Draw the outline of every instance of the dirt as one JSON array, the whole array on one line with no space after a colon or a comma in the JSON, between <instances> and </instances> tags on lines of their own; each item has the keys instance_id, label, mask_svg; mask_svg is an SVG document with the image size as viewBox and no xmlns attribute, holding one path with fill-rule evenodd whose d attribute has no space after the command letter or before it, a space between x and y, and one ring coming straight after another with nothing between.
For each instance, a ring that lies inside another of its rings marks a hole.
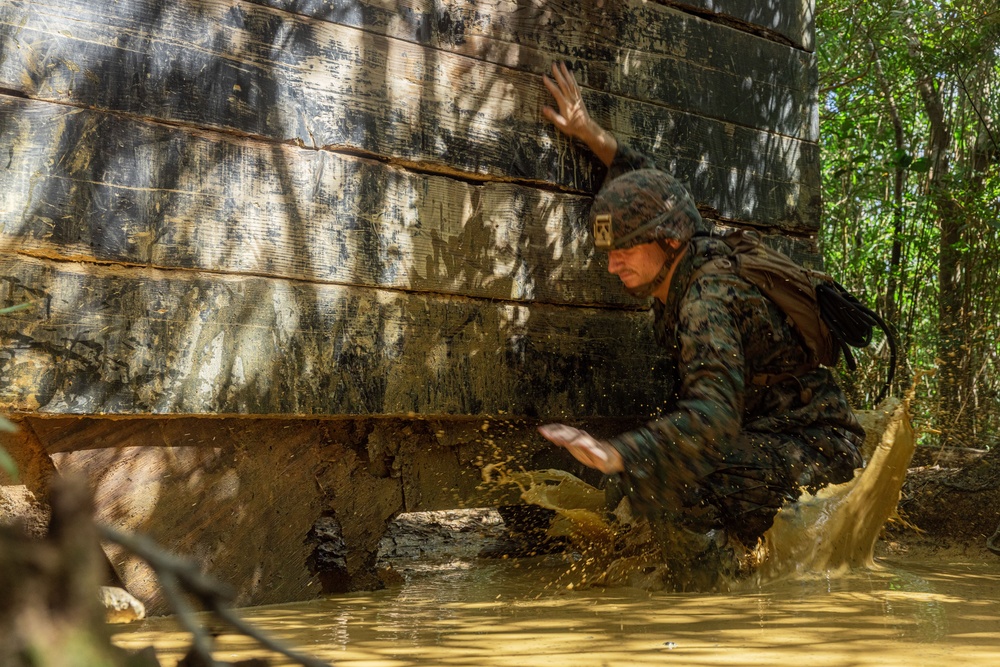
<instances>
[{"instance_id":1,"label":"dirt","mask_svg":"<svg viewBox=\"0 0 1000 667\"><path fill-rule=\"evenodd\" d=\"M899 519L888 523L879 549L885 554L919 558L926 556L952 556L987 560L1000 557L1000 545L994 545L991 539L1000 540L997 535L1000 519L1000 451L964 450L942 451L935 448L919 448L914 460L915 465L909 469L899 505Z\"/></svg>"}]
</instances>

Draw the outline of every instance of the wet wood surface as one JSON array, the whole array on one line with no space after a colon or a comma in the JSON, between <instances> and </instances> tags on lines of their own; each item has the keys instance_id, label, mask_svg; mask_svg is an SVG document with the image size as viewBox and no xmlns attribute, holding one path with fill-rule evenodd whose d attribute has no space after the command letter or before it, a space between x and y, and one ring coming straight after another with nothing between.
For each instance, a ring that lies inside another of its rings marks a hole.
<instances>
[{"instance_id":1,"label":"wet wood surface","mask_svg":"<svg viewBox=\"0 0 1000 667\"><path fill-rule=\"evenodd\" d=\"M816 140L817 130L813 112L816 80L814 56L799 48L791 48L780 38L786 23L801 40L803 31L812 34L801 25L805 4L790 11L792 2L777 10L760 3L734 2L722 17L706 12L695 15L686 10L703 3L650 2L642 0L595 3L555 0L539 3L522 0L390 0L360 0L346 5L325 0L248 0L253 3L446 51L515 69L539 74L548 72L552 61L567 60L581 82L593 89L798 138ZM776 39L761 39L761 27L774 32ZM758 33L742 31L736 19Z\"/></svg>"},{"instance_id":2,"label":"wet wood surface","mask_svg":"<svg viewBox=\"0 0 1000 667\"><path fill-rule=\"evenodd\" d=\"M43 257L244 274L468 295L474 297L569 303L634 304L607 271L605 255L594 250L586 224L590 198L504 182L474 183L413 171L354 156L267 143L215 133L206 134L99 113L7 97L0 99L0 152L9 157L2 178L7 187L0 195L0 241L5 249Z\"/></svg>"},{"instance_id":3,"label":"wet wood surface","mask_svg":"<svg viewBox=\"0 0 1000 667\"><path fill-rule=\"evenodd\" d=\"M435 295L192 272L165 272L8 257L0 259L4 302L32 300L36 307L0 319L0 333L6 341L0 399L9 409L61 414L396 414L479 414L505 411L548 418L578 414L649 416L669 393L661 355L651 338L649 312L518 304Z\"/></svg>"},{"instance_id":4,"label":"wet wood surface","mask_svg":"<svg viewBox=\"0 0 1000 667\"><path fill-rule=\"evenodd\" d=\"M541 107L551 102L537 71L524 71L443 49L431 47L244 2L193 0L184 3L154 3L152 0L91 4L77 0L11 1L0 14L1 37L12 46L4 50L0 86L39 99L88 106L193 126L226 130L311 147L357 151L421 168L480 177L549 182L564 188L591 191L601 182L590 155L562 138L541 117ZM699 202L714 209L720 217L755 224L784 224L813 230L818 219L818 152L815 143L814 65L786 47L784 60L766 52L773 43L720 26L703 26L701 37L677 40L673 34L652 37L636 33L636 26L657 25L658 16L621 18L609 33L616 39L628 27L638 43L594 83L602 89L584 91L593 115L622 138L657 155L663 166L688 183ZM679 51L700 42L700 52L714 53L721 38L756 39L741 50L735 42L721 57L727 63L727 82L703 80L707 73L718 71L711 60L700 64L697 45L690 56L674 60L686 68L697 62L701 75L639 65L668 42ZM556 44L589 43L588 23L577 22L564 33L558 24L545 31ZM726 110L752 109L756 119L729 114ZM533 69L545 71L553 58L543 58ZM771 94L755 88L771 81ZM602 91L605 87L621 89L618 95ZM756 60L745 70L734 64Z\"/></svg>"},{"instance_id":5,"label":"wet wood surface","mask_svg":"<svg viewBox=\"0 0 1000 667\"><path fill-rule=\"evenodd\" d=\"M793 45L811 52L815 47L815 2L811 0L653 0L683 8L690 8L725 19L730 18L745 24L749 30L758 27L786 38Z\"/></svg>"},{"instance_id":6,"label":"wet wood surface","mask_svg":"<svg viewBox=\"0 0 1000 667\"><path fill-rule=\"evenodd\" d=\"M0 97L0 152L7 151L6 190L0 197L0 240L7 248L44 257L238 273L458 294L478 297L583 304L630 304L617 279L607 274L605 255L594 251L586 224L590 198L501 182L470 183L432 174L417 173L372 160L215 134L196 134L176 128L38 102Z\"/></svg>"},{"instance_id":7,"label":"wet wood surface","mask_svg":"<svg viewBox=\"0 0 1000 667\"><path fill-rule=\"evenodd\" d=\"M540 115L550 100L539 76L558 58L577 69L594 116L688 182L707 218L806 236L817 229L819 210L818 151L815 141L815 59L803 50L668 3L571 3L363 1L349 5L312 0L221 0L85 2L78 0L9 1L0 10L0 264L3 306L30 301L35 308L3 319L0 402L10 409L45 414L464 415L506 410L528 415L650 415L665 396L661 357L648 332L649 314L638 312L591 244L586 217L591 192L604 176L591 155L556 134Z\"/></svg>"}]
</instances>

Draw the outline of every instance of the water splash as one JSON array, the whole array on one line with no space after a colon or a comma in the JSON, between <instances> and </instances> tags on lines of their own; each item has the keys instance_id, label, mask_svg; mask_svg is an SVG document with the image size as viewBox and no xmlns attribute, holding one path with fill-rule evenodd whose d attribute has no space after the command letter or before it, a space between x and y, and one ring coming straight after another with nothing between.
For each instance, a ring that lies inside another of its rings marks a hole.
<instances>
[{"instance_id":1,"label":"water splash","mask_svg":"<svg viewBox=\"0 0 1000 667\"><path fill-rule=\"evenodd\" d=\"M901 489L915 446L914 432L910 423L909 400L895 400L889 410L890 416L866 467L849 482L825 487L814 496L807 494L779 512L772 527L764 536L766 555L759 569L761 575L772 578L793 572L813 572L872 566L875 543L885 522L896 513Z\"/></svg>"},{"instance_id":2,"label":"water splash","mask_svg":"<svg viewBox=\"0 0 1000 667\"><path fill-rule=\"evenodd\" d=\"M561 469L512 472L493 469L497 482L518 484L522 500L557 512L547 534L569 540L577 557L559 583L570 589L588 585L627 585L659 590L679 581L714 589L732 588L750 572L754 583L794 574L835 571L872 566L874 546L886 521L894 516L915 442L909 414L909 400L890 399L880 410L859 415L869 433L869 464L847 483L825 487L814 495L804 493L798 501L782 508L759 544L749 550L731 542L712 543L719 536L700 536L653 529L648 522L634 515L626 498L613 512L606 511L604 493ZM687 572L678 579L677 567L693 567L683 556L691 548L706 549L720 558L706 566L724 570L693 579Z\"/></svg>"}]
</instances>

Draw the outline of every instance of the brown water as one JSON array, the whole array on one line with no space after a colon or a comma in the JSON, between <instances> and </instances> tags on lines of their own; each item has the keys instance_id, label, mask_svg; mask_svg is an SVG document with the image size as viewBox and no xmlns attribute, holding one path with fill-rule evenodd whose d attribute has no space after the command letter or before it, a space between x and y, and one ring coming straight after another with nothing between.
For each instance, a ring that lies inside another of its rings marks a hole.
<instances>
[{"instance_id":1,"label":"brown water","mask_svg":"<svg viewBox=\"0 0 1000 667\"><path fill-rule=\"evenodd\" d=\"M914 443L905 402L894 408L864 472L849 483L829 487L782 510L765 539L758 576L770 578L766 583L741 582L728 594L672 594L632 588L576 588L588 567L605 568L599 547L611 545L617 528L602 519L603 494L560 471L536 471L509 478L523 487L522 499L556 510L560 517L553 525L586 556L554 556L518 561L481 560L472 553L437 562L404 561L393 564L407 576L401 588L381 592L338 596L315 602L244 610L246 619L297 648L334 663L357 667L545 665L550 667L632 665L806 665L815 666L1000 664L1000 559L983 562L872 562L872 548L883 522L893 513ZM130 649L155 645L165 665L174 665L191 642L172 619L156 619L120 630L115 642ZM219 660L264 656L249 639L223 634L217 642Z\"/></svg>"},{"instance_id":2,"label":"brown water","mask_svg":"<svg viewBox=\"0 0 1000 667\"><path fill-rule=\"evenodd\" d=\"M547 584L565 569L565 563L551 556L528 561L458 561L414 566L402 588L374 593L341 595L313 602L243 610L244 617L301 649L345 667L402 667L408 665L537 665L560 666L595 665L814 665L1000 665L1000 561L913 563L882 562L870 570L776 582L728 595L650 593L635 589L567 590ZM132 649L154 644L164 665L173 666L189 641L170 618L161 618L119 628L115 643ZM227 660L268 655L243 638L223 634L217 641L217 658ZM291 664L272 657L274 665Z\"/></svg>"}]
</instances>

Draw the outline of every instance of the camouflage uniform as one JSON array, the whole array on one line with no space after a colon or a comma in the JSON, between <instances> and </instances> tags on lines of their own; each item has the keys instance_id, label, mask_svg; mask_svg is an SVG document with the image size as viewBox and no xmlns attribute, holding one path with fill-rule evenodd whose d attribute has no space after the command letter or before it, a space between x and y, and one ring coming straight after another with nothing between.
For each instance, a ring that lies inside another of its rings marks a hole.
<instances>
[{"instance_id":1,"label":"camouflage uniform","mask_svg":"<svg viewBox=\"0 0 1000 667\"><path fill-rule=\"evenodd\" d=\"M705 273L690 282L696 270L711 258L731 254L728 246L721 239L700 235L691 239L687 251L674 273L665 305L657 299L654 306L656 335L676 361L677 387L669 412L642 427L610 439L623 458L625 470L617 480L638 510L659 515L664 513L697 533L723 528L749 546L770 527L778 507L807 490L852 479L854 470L863 465L859 450L864 434L830 370L821 367L808 370L808 353L782 311L753 285L733 274ZM653 167L650 159L621 144L608 178L626 171ZM692 222L693 231L704 225L698 217L682 216L681 223Z\"/></svg>"}]
</instances>

